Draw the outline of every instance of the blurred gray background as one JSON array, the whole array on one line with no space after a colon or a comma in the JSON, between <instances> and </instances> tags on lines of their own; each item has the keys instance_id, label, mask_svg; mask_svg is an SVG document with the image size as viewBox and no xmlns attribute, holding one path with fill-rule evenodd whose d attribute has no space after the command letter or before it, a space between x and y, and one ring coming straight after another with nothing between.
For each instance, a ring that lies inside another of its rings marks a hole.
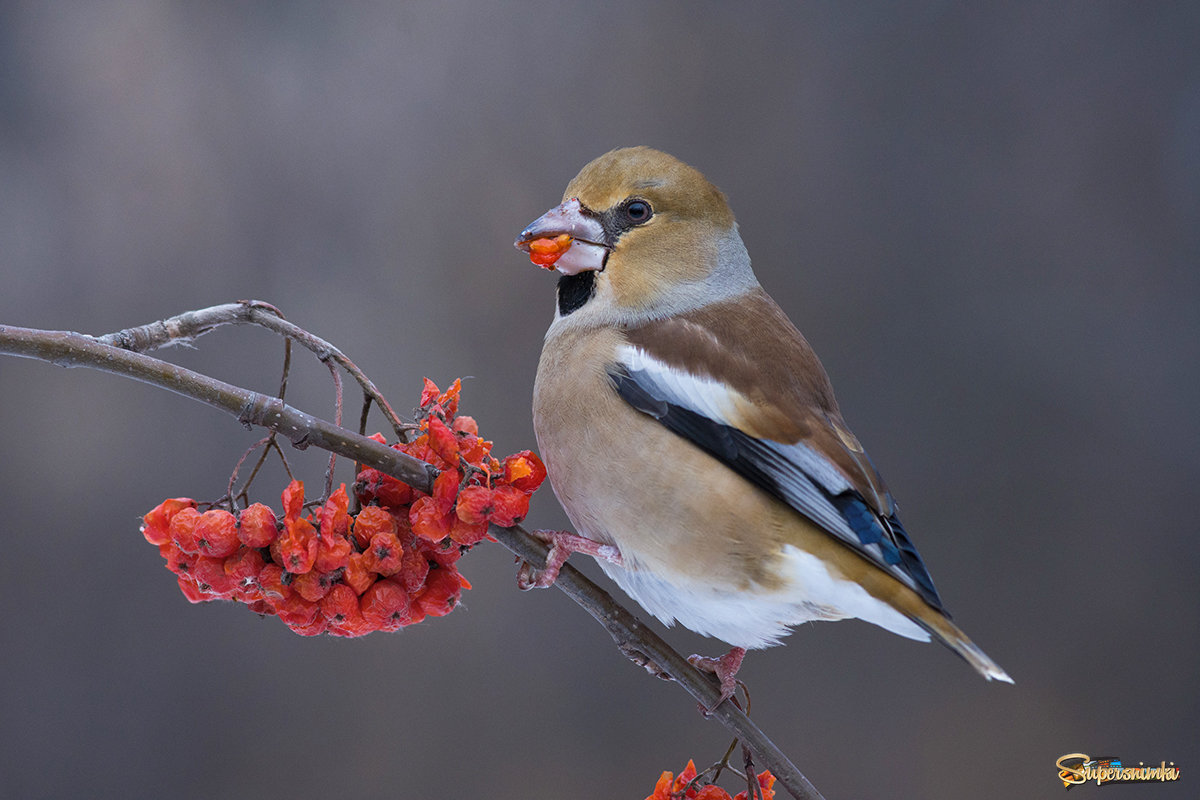
<instances>
[{"instance_id":1,"label":"blurred gray background","mask_svg":"<svg viewBox=\"0 0 1200 800\"><path fill-rule=\"evenodd\" d=\"M742 674L754 692L754 718L828 797L1059 797L1053 761L1069 751L1181 765L1182 783L1140 790L1156 797L1194 796L1200 760L1200 605L1196 598L1200 379L1200 5L1184 3L891 4L196 2L0 3L0 323L101 333L239 297L266 299L352 355L402 410L414 406L423 374L441 383L466 375L465 405L502 454L534 445L528 405L542 334L552 315L554 280L510 247L516 232L550 206L582 164L614 146L649 143L695 164L729 195L760 278L822 354L847 417L899 496L906 522L956 620L1017 679L1016 687L988 684L941 647L917 645L858 622L803 626L780 648L751 655ZM190 607L137 529L139 515L169 495L220 496L235 458L259 435L196 403L100 373L0 358L0 530L0 795L6 797L561 797L641 800L663 770L719 758L728 738L684 693L625 662L600 628L557 591L518 593L510 556L484 546L462 563L474 585L461 612L393 636L307 640L229 603ZM225 329L170 358L256 390L275 386L282 347L264 331ZM311 413L332 415L331 391L321 365L298 358L292 401ZM536 497L532 526L566 525L549 490ZM675 629L667 637L683 652L722 652L722 644ZM314 486L324 466L316 453L292 458ZM258 497L278 503L278 470L260 484Z\"/></svg>"}]
</instances>

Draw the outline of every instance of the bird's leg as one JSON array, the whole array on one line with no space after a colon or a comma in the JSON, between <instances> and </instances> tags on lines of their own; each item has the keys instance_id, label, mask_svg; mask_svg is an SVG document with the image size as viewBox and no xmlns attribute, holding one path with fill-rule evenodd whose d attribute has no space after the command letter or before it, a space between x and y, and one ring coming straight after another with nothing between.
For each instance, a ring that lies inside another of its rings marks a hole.
<instances>
[{"instance_id":1,"label":"bird's leg","mask_svg":"<svg viewBox=\"0 0 1200 800\"><path fill-rule=\"evenodd\" d=\"M533 536L546 543L549 547L545 566L539 570L532 568L527 562L523 562L518 572L518 585L521 590L550 587L555 582L562 567L572 553L583 553L619 566L624 566L620 551L616 546L604 544L565 531L543 530L532 531Z\"/></svg>"},{"instance_id":2,"label":"bird's leg","mask_svg":"<svg viewBox=\"0 0 1200 800\"><path fill-rule=\"evenodd\" d=\"M710 712L726 700L733 696L736 690L736 682L735 677L741 665L746 653L745 648L734 647L726 654L718 658L707 657L699 655L690 655L687 660L689 664L701 671L713 673L719 681L721 693L720 697L714 705L705 711Z\"/></svg>"}]
</instances>

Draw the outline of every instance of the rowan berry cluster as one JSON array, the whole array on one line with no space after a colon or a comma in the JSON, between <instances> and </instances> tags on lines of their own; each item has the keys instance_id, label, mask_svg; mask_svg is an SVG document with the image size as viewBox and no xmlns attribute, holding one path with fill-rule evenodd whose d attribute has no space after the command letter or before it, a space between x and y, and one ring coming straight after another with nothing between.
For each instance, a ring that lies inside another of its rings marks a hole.
<instances>
[{"instance_id":1,"label":"rowan berry cluster","mask_svg":"<svg viewBox=\"0 0 1200 800\"><path fill-rule=\"evenodd\" d=\"M194 603L216 600L238 600L262 615L276 615L300 635L330 634L354 638L378 630L391 631L451 612L470 583L456 570L459 557L487 536L488 522L509 527L525 517L530 497L547 475L538 456L526 450L497 461L490 454L492 443L479 437L474 419L457 415L460 381L443 394L427 378L421 400L420 435L412 442L392 446L442 470L429 495L371 468L361 470L353 488L362 508L352 514L345 484L306 513L303 482L293 480L282 494L282 516L260 502L234 513L221 507L202 512L191 498L168 499L145 515L141 533L158 547L186 598Z\"/></svg>"},{"instance_id":2,"label":"rowan berry cluster","mask_svg":"<svg viewBox=\"0 0 1200 800\"><path fill-rule=\"evenodd\" d=\"M663 772L657 783L654 792L645 800L748 800L747 790L731 796L726 790L714 784L700 784L696 782L697 772L693 761L690 759L684 770L677 777L670 772ZM776 779L768 769L757 776L758 786L762 800L773 800L775 794L773 787ZM760 796L757 791L749 800L754 800Z\"/></svg>"}]
</instances>

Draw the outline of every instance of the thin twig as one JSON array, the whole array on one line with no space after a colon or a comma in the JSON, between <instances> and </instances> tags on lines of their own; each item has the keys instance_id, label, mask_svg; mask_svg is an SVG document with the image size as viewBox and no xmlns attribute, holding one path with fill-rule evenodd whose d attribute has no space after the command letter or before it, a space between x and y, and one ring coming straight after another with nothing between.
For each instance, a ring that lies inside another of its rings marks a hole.
<instances>
[{"instance_id":1,"label":"thin twig","mask_svg":"<svg viewBox=\"0 0 1200 800\"><path fill-rule=\"evenodd\" d=\"M273 397L250 391L151 357L77 333L29 329L0 325L0 353L35 359L67 367L87 367L130 378L172 391L229 413L247 426L257 425L282 434L297 448L317 447L378 469L428 494L438 470L385 445L306 414ZM822 796L780 750L733 702L716 703L720 695L716 680L696 669L606 592L567 563L554 584L604 626L623 652L639 654L660 672L671 677L705 708L715 708L710 714L739 739L797 800L821 800ZM546 548L521 527L503 528L491 525L488 532L512 552L535 567L545 566Z\"/></svg>"},{"instance_id":2,"label":"thin twig","mask_svg":"<svg viewBox=\"0 0 1200 800\"><path fill-rule=\"evenodd\" d=\"M287 321L276 307L263 301L247 300L187 312L165 319L93 338L100 342L134 352L144 353L157 348L183 343L187 343L223 325L238 324L251 324L266 328L302 345L323 361L332 361L347 371L363 389L364 393L376 402L399 437L404 437L411 425L401 421L371 380L346 356L334 345Z\"/></svg>"}]
</instances>

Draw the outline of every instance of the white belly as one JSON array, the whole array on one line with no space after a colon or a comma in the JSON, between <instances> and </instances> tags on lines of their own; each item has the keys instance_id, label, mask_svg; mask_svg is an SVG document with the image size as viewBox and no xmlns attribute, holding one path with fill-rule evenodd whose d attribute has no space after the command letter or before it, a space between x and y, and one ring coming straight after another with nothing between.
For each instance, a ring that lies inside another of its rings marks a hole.
<instances>
[{"instance_id":1,"label":"white belly","mask_svg":"<svg viewBox=\"0 0 1200 800\"><path fill-rule=\"evenodd\" d=\"M790 627L804 622L856 618L878 625L896 634L920 641L929 641L928 633L905 616L871 596L857 584L832 577L819 559L794 547L787 547L785 553L789 585L781 591L771 593L751 591L720 591L710 586L687 582L673 583L644 571L632 571L601 562L602 568L629 596L666 625L680 624L696 632L719 639L731 645L752 649L775 645L790 632Z\"/></svg>"}]
</instances>

